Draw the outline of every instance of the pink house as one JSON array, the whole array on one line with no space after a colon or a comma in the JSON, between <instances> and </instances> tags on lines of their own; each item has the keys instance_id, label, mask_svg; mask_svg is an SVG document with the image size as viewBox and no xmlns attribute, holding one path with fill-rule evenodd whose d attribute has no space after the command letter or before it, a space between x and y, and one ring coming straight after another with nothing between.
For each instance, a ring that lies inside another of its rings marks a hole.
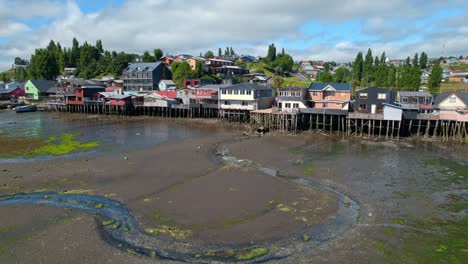
<instances>
[{"instance_id":1,"label":"pink house","mask_svg":"<svg viewBox=\"0 0 468 264\"><path fill-rule=\"evenodd\" d=\"M348 109L350 99L351 99L351 83L312 83L309 88L309 94L312 107L316 108L337 109L344 110Z\"/></svg>"},{"instance_id":2,"label":"pink house","mask_svg":"<svg viewBox=\"0 0 468 264\"><path fill-rule=\"evenodd\" d=\"M468 91L463 91L461 92L446 92L441 94L435 98L434 103L440 110L439 118L442 120L465 121L468 121Z\"/></svg>"}]
</instances>

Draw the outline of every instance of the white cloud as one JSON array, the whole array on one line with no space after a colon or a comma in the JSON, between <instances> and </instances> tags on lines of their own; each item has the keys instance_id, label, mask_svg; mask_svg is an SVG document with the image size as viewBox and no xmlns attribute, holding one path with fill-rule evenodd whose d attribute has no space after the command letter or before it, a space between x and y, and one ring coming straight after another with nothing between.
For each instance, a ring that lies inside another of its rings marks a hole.
<instances>
[{"instance_id":1,"label":"white cloud","mask_svg":"<svg viewBox=\"0 0 468 264\"><path fill-rule=\"evenodd\" d=\"M65 4L47 0L33 0L12 1L0 0L0 7L13 4L8 12L0 11L0 18L26 19L36 16L57 17L49 26L0 45L0 62L4 60L12 61L15 55L27 58L36 47L45 47L51 38L69 47L74 36L80 41L94 42L101 38L106 49L139 53L161 47L165 52L197 54L210 49L216 52L218 47L233 46L236 51L256 55L265 55L269 43L284 38L300 42L302 36L306 48L299 50L286 49L298 60L309 58L342 61L353 60L357 51L365 50L369 47L378 50L384 50L396 57L424 49L440 55L443 47L437 45L446 40L441 36L430 36L437 44L432 47L427 39L403 46L394 42L386 42L400 39L412 33L407 27L389 25L386 21L400 19L413 20L429 15L434 9L456 5L464 0L439 0L422 2L418 0L375 1L371 0L331 0L325 1L303 0L284 1L260 0L241 0L233 1L211 0L188 1L184 0L129 0L119 7L110 7L93 14L84 14L74 0L69 0ZM317 21L324 23L334 23L363 18L370 18L364 21L363 28L356 28L356 35L372 32L380 37L371 42L359 43L355 41L338 39L333 43L327 43L318 36L303 36L300 29L306 22ZM468 46L456 45L465 41L466 35L455 38L444 31L443 36L451 38L444 47L452 52L467 52ZM457 34L461 35L467 29L460 28Z\"/></svg>"},{"instance_id":2,"label":"white cloud","mask_svg":"<svg viewBox=\"0 0 468 264\"><path fill-rule=\"evenodd\" d=\"M0 28L0 37L4 37L13 35L21 33L23 33L30 30L30 28L26 25L22 23L15 22L9 21L0 21L0 25L1 23L2 25Z\"/></svg>"}]
</instances>

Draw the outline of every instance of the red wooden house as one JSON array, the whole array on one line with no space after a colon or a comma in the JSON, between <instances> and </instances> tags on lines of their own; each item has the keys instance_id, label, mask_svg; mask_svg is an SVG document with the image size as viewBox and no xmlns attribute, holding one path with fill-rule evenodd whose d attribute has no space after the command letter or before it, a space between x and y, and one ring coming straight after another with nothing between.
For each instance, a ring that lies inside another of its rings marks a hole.
<instances>
[{"instance_id":1,"label":"red wooden house","mask_svg":"<svg viewBox=\"0 0 468 264\"><path fill-rule=\"evenodd\" d=\"M8 100L12 98L18 98L24 96L25 96L25 92L22 88L18 87L14 88L8 89L0 89L0 100Z\"/></svg>"},{"instance_id":2,"label":"red wooden house","mask_svg":"<svg viewBox=\"0 0 468 264\"><path fill-rule=\"evenodd\" d=\"M105 87L101 86L81 86L74 89L74 93L72 96L68 96L67 99L67 104L70 105L80 105L91 104L100 102L104 102L99 97L99 92L103 92L105 91Z\"/></svg>"}]
</instances>

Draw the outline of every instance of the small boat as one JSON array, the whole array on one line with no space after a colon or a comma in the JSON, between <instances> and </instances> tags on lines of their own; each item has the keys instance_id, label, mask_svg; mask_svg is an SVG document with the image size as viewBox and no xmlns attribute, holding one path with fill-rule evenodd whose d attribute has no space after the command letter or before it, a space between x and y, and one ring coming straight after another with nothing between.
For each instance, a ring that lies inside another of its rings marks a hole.
<instances>
[{"instance_id":1,"label":"small boat","mask_svg":"<svg viewBox=\"0 0 468 264\"><path fill-rule=\"evenodd\" d=\"M15 109L16 113L33 112L37 111L37 106L35 105L27 105L29 106L24 106L18 107Z\"/></svg>"}]
</instances>

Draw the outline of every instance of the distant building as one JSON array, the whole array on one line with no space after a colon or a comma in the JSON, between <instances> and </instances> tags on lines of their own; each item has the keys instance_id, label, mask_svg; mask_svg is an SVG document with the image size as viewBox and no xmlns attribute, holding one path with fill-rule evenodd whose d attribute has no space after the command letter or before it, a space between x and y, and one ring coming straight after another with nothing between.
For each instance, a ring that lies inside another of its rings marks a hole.
<instances>
[{"instance_id":1,"label":"distant building","mask_svg":"<svg viewBox=\"0 0 468 264\"><path fill-rule=\"evenodd\" d=\"M24 88L17 87L13 87L15 88L10 88L8 89L4 88L0 88L0 100L8 100L12 98L18 98L26 95L23 89Z\"/></svg>"},{"instance_id":2,"label":"distant building","mask_svg":"<svg viewBox=\"0 0 468 264\"><path fill-rule=\"evenodd\" d=\"M158 85L158 87L160 91L164 91L175 90L177 87L175 83L171 80L161 80Z\"/></svg>"},{"instance_id":3,"label":"distant building","mask_svg":"<svg viewBox=\"0 0 468 264\"><path fill-rule=\"evenodd\" d=\"M396 100L402 108L418 109L422 106L428 106L432 105L433 101L433 97L430 93L426 92L401 91L400 90L397 94Z\"/></svg>"},{"instance_id":4,"label":"distant building","mask_svg":"<svg viewBox=\"0 0 468 264\"><path fill-rule=\"evenodd\" d=\"M442 120L446 120L463 121L468 122L468 91L463 92L445 92L439 95L434 99L434 103L440 110L439 118Z\"/></svg>"},{"instance_id":5,"label":"distant building","mask_svg":"<svg viewBox=\"0 0 468 264\"><path fill-rule=\"evenodd\" d=\"M171 72L167 68L162 62L154 62L150 63L133 63L128 66L123 72L124 86L124 90L129 91L150 91L157 90L159 82L163 79L171 79L172 77Z\"/></svg>"}]
</instances>

